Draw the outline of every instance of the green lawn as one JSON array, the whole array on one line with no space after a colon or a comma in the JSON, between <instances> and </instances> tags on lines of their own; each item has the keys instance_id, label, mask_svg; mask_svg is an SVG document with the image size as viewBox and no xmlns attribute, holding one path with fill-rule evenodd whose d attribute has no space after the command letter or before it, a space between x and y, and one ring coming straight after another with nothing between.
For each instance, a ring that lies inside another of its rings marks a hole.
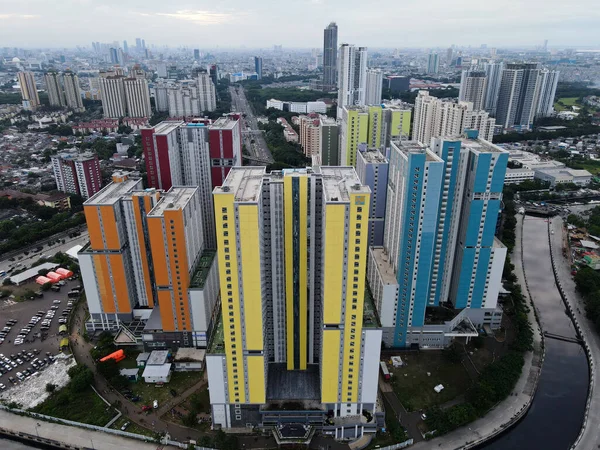
<instances>
[{"instance_id":1,"label":"green lawn","mask_svg":"<svg viewBox=\"0 0 600 450\"><path fill-rule=\"evenodd\" d=\"M407 410L424 410L436 405L440 405L454 399L465 392L472 384L470 377L462 364L448 361L441 351L424 351L416 354L403 354L402 358L405 363L403 367L393 370L392 384L398 397ZM434 391L434 387L441 383L445 388L438 394Z\"/></svg>"},{"instance_id":2,"label":"green lawn","mask_svg":"<svg viewBox=\"0 0 600 450\"><path fill-rule=\"evenodd\" d=\"M134 394L141 397L140 406L146 404L151 405L154 399L159 402L159 407L165 402L174 399L169 390L174 389L179 395L192 386L200 381L203 377L203 372L173 372L170 382L160 387L154 384L145 383L142 378L136 383L130 383L130 388Z\"/></svg>"},{"instance_id":3,"label":"green lawn","mask_svg":"<svg viewBox=\"0 0 600 450\"><path fill-rule=\"evenodd\" d=\"M579 102L578 101L578 97L563 97L558 99L554 105L554 109L557 111L569 110L571 109L570 107L575 105L580 106Z\"/></svg>"},{"instance_id":4,"label":"green lawn","mask_svg":"<svg viewBox=\"0 0 600 450\"><path fill-rule=\"evenodd\" d=\"M82 392L76 393L72 393L68 390L64 389L52 395L44 402L31 411L47 415L84 423L100 426L104 426L117 414L113 408L106 405L90 387Z\"/></svg>"}]
</instances>

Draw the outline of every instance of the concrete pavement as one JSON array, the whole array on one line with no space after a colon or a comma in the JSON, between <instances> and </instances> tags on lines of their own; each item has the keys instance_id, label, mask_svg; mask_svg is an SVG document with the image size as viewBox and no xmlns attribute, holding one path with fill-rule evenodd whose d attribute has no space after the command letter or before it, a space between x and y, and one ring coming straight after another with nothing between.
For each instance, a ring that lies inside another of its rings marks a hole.
<instances>
[{"instance_id":1,"label":"concrete pavement","mask_svg":"<svg viewBox=\"0 0 600 450\"><path fill-rule=\"evenodd\" d=\"M588 402L586 406L586 414L581 432L576 441L571 448L581 450L595 449L600 441L600 397L598 393L600 389L599 383L600 378L596 372L596 365L600 359L600 337L594 324L585 317L585 305L583 299L576 290L575 283L571 274L571 267L570 260L562 255L563 240L566 239L566 230L560 217L554 217L549 224L551 230L555 231L550 238L557 278L569 304L571 313L575 323L579 325L578 330L585 342L590 353L588 357L590 368L590 387L588 391ZM571 252L569 248L567 255Z\"/></svg>"},{"instance_id":2,"label":"concrete pavement","mask_svg":"<svg viewBox=\"0 0 600 450\"><path fill-rule=\"evenodd\" d=\"M525 361L522 373L511 395L495 407L482 418L475 421L468 425L436 439L417 443L410 448L417 450L422 450L434 448L441 450L470 449L475 447L501 433L514 424L526 413L534 397L543 357L542 342L542 334L537 322L532 307L527 315L533 327L534 333L534 351L525 353ZM517 216L516 237L517 244L513 252L511 259L515 267L515 273L522 287L524 296L531 302L530 298L527 292L525 278L526 271L523 270L522 259L522 216Z\"/></svg>"}]
</instances>

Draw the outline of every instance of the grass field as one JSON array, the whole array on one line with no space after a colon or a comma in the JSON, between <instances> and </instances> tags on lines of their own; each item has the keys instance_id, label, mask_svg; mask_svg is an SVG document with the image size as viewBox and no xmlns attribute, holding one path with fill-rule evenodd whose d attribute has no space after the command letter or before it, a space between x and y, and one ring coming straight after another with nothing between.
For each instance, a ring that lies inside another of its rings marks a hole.
<instances>
[{"instance_id":1,"label":"grass field","mask_svg":"<svg viewBox=\"0 0 600 450\"><path fill-rule=\"evenodd\" d=\"M170 393L171 389L175 390L178 395L182 394L186 390L203 379L203 372L173 372L170 382L160 387L154 384L146 383L141 379L136 383L131 383L130 388L134 394L140 396L142 400L137 404L142 405L151 405L153 400L157 400L160 406L167 401L174 398Z\"/></svg>"},{"instance_id":2,"label":"grass field","mask_svg":"<svg viewBox=\"0 0 600 450\"><path fill-rule=\"evenodd\" d=\"M557 111L569 110L571 109L570 107L575 105L580 106L579 102L578 101L578 97L562 97L557 100L554 105L554 109Z\"/></svg>"},{"instance_id":3,"label":"grass field","mask_svg":"<svg viewBox=\"0 0 600 450\"><path fill-rule=\"evenodd\" d=\"M471 378L461 363L448 361L442 351L426 351L419 353L402 355L405 366L393 370L392 384L399 399L407 410L425 410L435 405L439 405L454 399L465 392L472 384ZM444 388L440 393L436 393L433 388L439 384L443 384Z\"/></svg>"},{"instance_id":4,"label":"grass field","mask_svg":"<svg viewBox=\"0 0 600 450\"><path fill-rule=\"evenodd\" d=\"M45 402L33 409L34 412L79 422L100 426L104 426L117 414L113 408L106 405L90 387L82 392L75 394L70 393L66 390L59 391L48 398Z\"/></svg>"}]
</instances>

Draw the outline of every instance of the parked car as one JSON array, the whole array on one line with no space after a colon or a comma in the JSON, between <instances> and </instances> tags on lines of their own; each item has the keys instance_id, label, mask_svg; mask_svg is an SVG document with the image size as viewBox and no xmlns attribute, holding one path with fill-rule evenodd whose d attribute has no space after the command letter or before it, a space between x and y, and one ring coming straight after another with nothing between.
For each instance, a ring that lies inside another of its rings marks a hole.
<instances>
[{"instance_id":1,"label":"parked car","mask_svg":"<svg viewBox=\"0 0 600 450\"><path fill-rule=\"evenodd\" d=\"M127 422L123 424L121 428L121 431L125 431L130 424L130 422Z\"/></svg>"},{"instance_id":2,"label":"parked car","mask_svg":"<svg viewBox=\"0 0 600 450\"><path fill-rule=\"evenodd\" d=\"M159 401L155 400L153 402L153 407L154 409L158 409L158 402Z\"/></svg>"}]
</instances>

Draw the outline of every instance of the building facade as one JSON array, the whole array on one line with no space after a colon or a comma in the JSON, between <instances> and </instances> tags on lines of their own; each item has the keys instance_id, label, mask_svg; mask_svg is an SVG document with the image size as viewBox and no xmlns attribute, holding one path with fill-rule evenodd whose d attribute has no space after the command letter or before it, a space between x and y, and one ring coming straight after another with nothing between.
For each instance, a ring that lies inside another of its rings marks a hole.
<instances>
[{"instance_id":1,"label":"building facade","mask_svg":"<svg viewBox=\"0 0 600 450\"><path fill-rule=\"evenodd\" d=\"M491 141L493 137L495 119L489 117L488 113L482 110L474 111L471 102L457 102L447 101L431 96L428 91L420 91L415 101L414 116L412 139L426 144L430 143L432 138L458 136L462 135L465 129L477 129L483 139Z\"/></svg>"},{"instance_id":2,"label":"building facade","mask_svg":"<svg viewBox=\"0 0 600 450\"><path fill-rule=\"evenodd\" d=\"M380 105L382 100L383 78L383 72L379 69L367 69L366 78L366 82L365 105Z\"/></svg>"},{"instance_id":3,"label":"building facade","mask_svg":"<svg viewBox=\"0 0 600 450\"><path fill-rule=\"evenodd\" d=\"M110 184L83 204L91 241L78 254L91 317L85 326L90 330L105 330L123 332L149 349L159 349L185 347L206 347L214 322L218 299L218 269L212 252L204 249L203 232L203 208L198 187L174 187L167 192L142 188L141 180L125 178L122 182ZM144 325L142 334L135 336L130 327L130 323L142 321Z\"/></svg>"},{"instance_id":4,"label":"building facade","mask_svg":"<svg viewBox=\"0 0 600 450\"><path fill-rule=\"evenodd\" d=\"M264 426L290 416L284 405L292 401L301 403L307 413L301 421L324 427L324 412L332 411L336 437L358 437L366 430L360 420L363 410L377 414L377 385L381 331L370 319L364 320L366 253L366 231L370 194L368 188L361 185L353 169L346 167L323 167L317 171L293 169L266 174L264 168L236 167L231 170L223 185L214 191L218 247L219 271L221 278L223 339L214 342L207 355L207 366L213 422L227 428L252 425ZM339 435L344 422L348 434Z\"/></svg>"},{"instance_id":5,"label":"building facade","mask_svg":"<svg viewBox=\"0 0 600 450\"><path fill-rule=\"evenodd\" d=\"M120 76L101 76L99 79L99 84L102 102L103 114L105 118L119 118L127 115L127 103L123 81L124 77Z\"/></svg>"},{"instance_id":6,"label":"building facade","mask_svg":"<svg viewBox=\"0 0 600 450\"><path fill-rule=\"evenodd\" d=\"M143 117L148 118L152 116L152 113L150 99L150 94L147 80L140 78L125 78L123 81L127 112L127 116L132 117Z\"/></svg>"},{"instance_id":7,"label":"building facade","mask_svg":"<svg viewBox=\"0 0 600 450\"><path fill-rule=\"evenodd\" d=\"M428 55L428 59L426 73L429 74L437 74L439 71L439 64L440 62L438 53L431 53Z\"/></svg>"},{"instance_id":8,"label":"building facade","mask_svg":"<svg viewBox=\"0 0 600 450\"><path fill-rule=\"evenodd\" d=\"M434 138L429 148L415 141L391 144L384 243L382 247L371 246L368 275L369 281L384 328L383 340L390 346L403 347L441 348L449 344L454 337L475 337L479 328L486 325L498 328L502 312L497 306L506 249L494 236L500 205L508 155L504 150L476 137L476 132L467 131L467 138L440 139Z\"/></svg>"},{"instance_id":9,"label":"building facade","mask_svg":"<svg viewBox=\"0 0 600 450\"><path fill-rule=\"evenodd\" d=\"M262 57L255 56L254 59L255 71L257 75L258 80L262 79L263 67L263 61Z\"/></svg>"},{"instance_id":10,"label":"building facade","mask_svg":"<svg viewBox=\"0 0 600 450\"><path fill-rule=\"evenodd\" d=\"M41 105L38 94L34 76L33 72L24 72L22 71L17 74L21 94L22 98L22 105L25 110L30 110L34 111Z\"/></svg>"},{"instance_id":11,"label":"building facade","mask_svg":"<svg viewBox=\"0 0 600 450\"><path fill-rule=\"evenodd\" d=\"M65 98L66 102L66 106L72 109L77 112L85 111L85 106L84 108L78 76L72 72L63 72L63 81Z\"/></svg>"},{"instance_id":12,"label":"building facade","mask_svg":"<svg viewBox=\"0 0 600 450\"><path fill-rule=\"evenodd\" d=\"M382 246L383 242L385 218L389 163L383 154L377 149L368 149L365 145L360 148L357 155L357 164L356 168L357 174L362 184L369 187L371 191L371 200L369 208L368 233L369 247L374 246Z\"/></svg>"},{"instance_id":13,"label":"building facade","mask_svg":"<svg viewBox=\"0 0 600 450\"><path fill-rule=\"evenodd\" d=\"M461 101L471 102L473 105L473 109L478 111L485 109L485 103L487 87L487 76L485 71L466 70L461 73L461 80L458 100Z\"/></svg>"},{"instance_id":14,"label":"building facade","mask_svg":"<svg viewBox=\"0 0 600 450\"><path fill-rule=\"evenodd\" d=\"M102 178L99 160L97 154L87 153L79 154L64 153L51 156L54 175L58 191L80 195L85 199L92 196L102 188Z\"/></svg>"},{"instance_id":15,"label":"building facade","mask_svg":"<svg viewBox=\"0 0 600 450\"><path fill-rule=\"evenodd\" d=\"M66 102L62 85L61 75L57 72L48 72L44 74L44 79L49 100L50 106L58 107L62 107L66 106Z\"/></svg>"}]
</instances>

